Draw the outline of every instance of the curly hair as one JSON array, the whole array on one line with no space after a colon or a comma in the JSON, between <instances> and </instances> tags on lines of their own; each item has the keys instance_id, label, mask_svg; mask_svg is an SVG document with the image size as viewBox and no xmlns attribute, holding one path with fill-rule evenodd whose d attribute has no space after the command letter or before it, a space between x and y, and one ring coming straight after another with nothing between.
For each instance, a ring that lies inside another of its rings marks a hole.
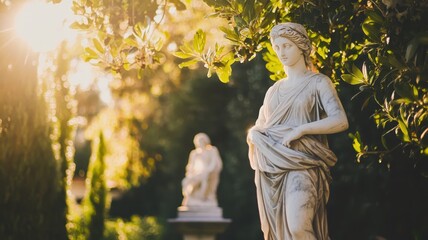
<instances>
[{"instance_id":1,"label":"curly hair","mask_svg":"<svg viewBox=\"0 0 428 240\"><path fill-rule=\"evenodd\" d=\"M270 36L272 42L279 37L283 37L288 39L297 45L298 48L303 52L305 63L308 68L313 67L310 59L310 55L312 50L312 46L309 38L307 33L305 29L302 25L297 23L288 22L286 23L281 23L276 25L271 29Z\"/></svg>"}]
</instances>

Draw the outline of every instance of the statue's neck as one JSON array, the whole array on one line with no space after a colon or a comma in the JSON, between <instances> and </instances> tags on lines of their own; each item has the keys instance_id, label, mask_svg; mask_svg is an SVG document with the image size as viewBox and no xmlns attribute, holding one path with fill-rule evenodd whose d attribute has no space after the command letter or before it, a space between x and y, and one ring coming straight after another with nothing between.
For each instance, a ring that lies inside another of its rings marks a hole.
<instances>
[{"instance_id":1,"label":"statue's neck","mask_svg":"<svg viewBox=\"0 0 428 240\"><path fill-rule=\"evenodd\" d=\"M291 82L292 82L295 80L299 80L301 79L310 73L311 71L307 69L306 65L302 56L299 61L293 65L291 66L285 66L284 69L287 75L287 79Z\"/></svg>"}]
</instances>

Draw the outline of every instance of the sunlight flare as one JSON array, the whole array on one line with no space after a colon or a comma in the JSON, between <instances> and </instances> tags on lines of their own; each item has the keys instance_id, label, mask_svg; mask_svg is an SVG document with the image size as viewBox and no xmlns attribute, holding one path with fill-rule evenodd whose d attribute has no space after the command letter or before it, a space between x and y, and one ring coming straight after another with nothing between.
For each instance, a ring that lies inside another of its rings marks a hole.
<instances>
[{"instance_id":1,"label":"sunlight flare","mask_svg":"<svg viewBox=\"0 0 428 240\"><path fill-rule=\"evenodd\" d=\"M15 20L15 30L18 36L24 40L35 52L46 52L55 49L63 40L73 41L75 37L76 33L69 28L69 23L73 15L69 6L70 6L71 1L63 1L58 4L48 3L41 1L31 1L24 5L17 14Z\"/></svg>"}]
</instances>

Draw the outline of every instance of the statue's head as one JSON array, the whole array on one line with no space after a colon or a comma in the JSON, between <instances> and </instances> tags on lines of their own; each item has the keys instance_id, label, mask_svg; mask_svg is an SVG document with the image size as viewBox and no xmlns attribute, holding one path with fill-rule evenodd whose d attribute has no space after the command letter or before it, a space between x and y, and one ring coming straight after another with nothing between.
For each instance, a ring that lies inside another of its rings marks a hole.
<instances>
[{"instance_id":1,"label":"statue's head","mask_svg":"<svg viewBox=\"0 0 428 240\"><path fill-rule=\"evenodd\" d=\"M210 140L207 134L203 133L199 133L195 135L194 139L194 143L196 147L203 147L210 144Z\"/></svg>"},{"instance_id":2,"label":"statue's head","mask_svg":"<svg viewBox=\"0 0 428 240\"><path fill-rule=\"evenodd\" d=\"M289 22L281 23L277 25L272 28L270 33L271 43L272 43L278 38L286 38L295 44L302 51L305 62L307 68L311 67L310 55L312 50L312 46L309 38L307 33L305 29L301 24Z\"/></svg>"}]
</instances>

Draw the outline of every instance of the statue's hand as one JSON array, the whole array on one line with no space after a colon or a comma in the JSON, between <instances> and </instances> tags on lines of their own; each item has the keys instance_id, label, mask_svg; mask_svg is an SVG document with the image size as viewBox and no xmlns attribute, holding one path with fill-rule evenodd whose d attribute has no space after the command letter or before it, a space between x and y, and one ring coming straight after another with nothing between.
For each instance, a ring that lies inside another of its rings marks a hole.
<instances>
[{"instance_id":1,"label":"statue's hand","mask_svg":"<svg viewBox=\"0 0 428 240\"><path fill-rule=\"evenodd\" d=\"M247 134L247 142L253 142L253 138L254 132L254 130L255 132L254 127L250 129L249 130Z\"/></svg>"},{"instance_id":2,"label":"statue's hand","mask_svg":"<svg viewBox=\"0 0 428 240\"><path fill-rule=\"evenodd\" d=\"M283 138L282 143L283 145L287 147L290 147L292 141L296 140L300 138L304 135L301 127L295 127L297 128L293 128L289 133L285 134L287 135Z\"/></svg>"}]
</instances>

